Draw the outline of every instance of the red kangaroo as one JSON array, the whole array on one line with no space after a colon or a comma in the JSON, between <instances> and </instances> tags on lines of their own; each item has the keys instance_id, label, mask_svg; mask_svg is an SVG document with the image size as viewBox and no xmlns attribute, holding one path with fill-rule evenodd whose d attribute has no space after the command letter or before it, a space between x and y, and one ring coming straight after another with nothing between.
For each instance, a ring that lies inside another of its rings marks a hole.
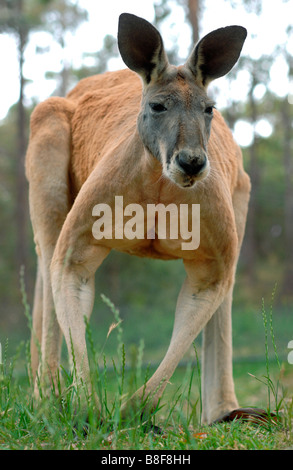
<instances>
[{"instance_id":1,"label":"red kangaroo","mask_svg":"<svg viewBox=\"0 0 293 470\"><path fill-rule=\"evenodd\" d=\"M61 339L64 334L70 357L73 346L78 376L88 387L90 394L89 366L86 347L84 316L90 317L94 299L94 274L112 249L143 257L166 259L182 259L186 270L186 277L178 298L172 337L166 354L153 376L127 402L130 407L149 395L147 411L156 405L177 365L196 337L203 329L203 358L202 373L203 421L209 423L238 408L232 373L231 308L235 271L244 233L250 190L250 180L243 168L242 155L223 119L205 92L211 81L228 73L237 61L246 37L246 30L240 26L230 26L210 32L197 44L184 66L173 66L168 61L161 36L154 26L143 19L126 13L119 18L118 42L120 53L128 69L103 74L84 79L64 98L52 97L37 106L31 117L31 132L26 161L26 171L29 182L30 211L38 260L33 316L32 363L35 376L38 370L42 382L55 381L60 358ZM183 236L159 238L157 223L152 228L153 236L149 238L146 223L143 237L106 237L98 239L93 236L93 224L97 220L92 209L98 204L106 204L114 210L116 195L123 196L124 206L138 203L146 213L149 204L200 205L200 243L197 249L187 250L182 248ZM41 365L38 359L36 338L41 345Z\"/></svg>"}]
</instances>

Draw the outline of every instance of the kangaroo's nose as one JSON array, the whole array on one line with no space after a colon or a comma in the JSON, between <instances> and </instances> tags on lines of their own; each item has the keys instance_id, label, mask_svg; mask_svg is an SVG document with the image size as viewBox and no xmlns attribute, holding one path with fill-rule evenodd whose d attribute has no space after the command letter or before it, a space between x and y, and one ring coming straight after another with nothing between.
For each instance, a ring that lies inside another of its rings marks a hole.
<instances>
[{"instance_id":1,"label":"kangaroo's nose","mask_svg":"<svg viewBox=\"0 0 293 470\"><path fill-rule=\"evenodd\" d=\"M205 168L207 161L206 155L202 154L199 156L190 154L190 153L185 151L181 151L176 157L177 163L181 169L183 169L186 174L190 176L193 176L198 174Z\"/></svg>"}]
</instances>

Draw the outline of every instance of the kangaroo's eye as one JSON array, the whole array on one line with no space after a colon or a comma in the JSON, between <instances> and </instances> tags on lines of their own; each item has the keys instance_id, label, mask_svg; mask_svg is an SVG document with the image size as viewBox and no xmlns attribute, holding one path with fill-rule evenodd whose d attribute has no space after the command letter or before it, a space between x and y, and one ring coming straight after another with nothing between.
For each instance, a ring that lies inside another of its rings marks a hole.
<instances>
[{"instance_id":1,"label":"kangaroo's eye","mask_svg":"<svg viewBox=\"0 0 293 470\"><path fill-rule=\"evenodd\" d=\"M205 113L211 116L213 115L213 111L214 107L213 106L209 106L205 108Z\"/></svg>"},{"instance_id":2,"label":"kangaroo's eye","mask_svg":"<svg viewBox=\"0 0 293 470\"><path fill-rule=\"evenodd\" d=\"M168 109L165 106L160 103L150 103L149 105L153 112L154 111L156 113L161 113L166 111Z\"/></svg>"}]
</instances>

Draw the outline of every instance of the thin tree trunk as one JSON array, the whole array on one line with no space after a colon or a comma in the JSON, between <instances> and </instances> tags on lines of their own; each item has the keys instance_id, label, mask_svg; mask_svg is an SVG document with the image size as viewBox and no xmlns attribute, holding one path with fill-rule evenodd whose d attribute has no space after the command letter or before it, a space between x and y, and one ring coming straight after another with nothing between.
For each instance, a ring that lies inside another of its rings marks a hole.
<instances>
[{"instance_id":1,"label":"thin tree trunk","mask_svg":"<svg viewBox=\"0 0 293 470\"><path fill-rule=\"evenodd\" d=\"M292 129L290 111L290 105L286 96L281 109L282 122L284 131L283 152L283 160L285 172L285 189L284 212L285 251L285 269L283 281L283 295L293 297L293 158L291 145L292 133Z\"/></svg>"},{"instance_id":2,"label":"thin tree trunk","mask_svg":"<svg viewBox=\"0 0 293 470\"><path fill-rule=\"evenodd\" d=\"M188 0L188 18L190 22L192 29L192 36L193 44L197 43L199 39L199 14L200 0Z\"/></svg>"},{"instance_id":3,"label":"thin tree trunk","mask_svg":"<svg viewBox=\"0 0 293 470\"><path fill-rule=\"evenodd\" d=\"M255 275L257 255L258 249L256 232L258 213L258 205L257 196L260 178L258 160L258 145L257 136L255 135L249 150L250 159L248 171L251 181L252 188L251 191L251 196L247 223L246 236L244 250L245 248L245 264L246 270L252 283L255 281ZM253 94L254 89L257 84L254 79L249 94L251 124L254 125L257 119L257 106Z\"/></svg>"},{"instance_id":4,"label":"thin tree trunk","mask_svg":"<svg viewBox=\"0 0 293 470\"><path fill-rule=\"evenodd\" d=\"M17 233L16 248L16 265L18 269L22 265L26 265L28 257L28 233L27 235L28 220L27 184L25 176L24 166L26 147L27 143L26 138L26 121L24 103L24 82L25 82L23 74L24 52L26 41L26 34L20 24L19 31L18 43L19 61L19 76L20 90L18 104L17 108L18 112L17 125L17 134L18 138L17 147L17 153L16 204L16 229ZM21 15L23 2L21 0L18 2L19 14Z\"/></svg>"}]
</instances>

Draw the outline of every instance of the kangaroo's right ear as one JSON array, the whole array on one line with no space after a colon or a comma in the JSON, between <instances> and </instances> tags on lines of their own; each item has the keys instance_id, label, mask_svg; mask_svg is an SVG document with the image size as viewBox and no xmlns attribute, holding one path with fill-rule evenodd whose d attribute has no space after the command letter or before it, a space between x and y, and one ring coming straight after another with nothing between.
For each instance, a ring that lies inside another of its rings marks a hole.
<instances>
[{"instance_id":1,"label":"kangaroo's right ear","mask_svg":"<svg viewBox=\"0 0 293 470\"><path fill-rule=\"evenodd\" d=\"M147 21L132 14L124 13L120 15L118 33L118 45L122 59L129 68L139 74L145 84L149 84L154 79L156 80L164 71L168 65L168 61L161 36L157 29Z\"/></svg>"},{"instance_id":2,"label":"kangaroo's right ear","mask_svg":"<svg viewBox=\"0 0 293 470\"><path fill-rule=\"evenodd\" d=\"M206 88L211 81L228 73L238 60L242 47L247 35L246 29L240 26L229 26L227 27L218 29L206 35L195 47L185 65L189 67L193 73L198 84L203 87Z\"/></svg>"}]
</instances>

